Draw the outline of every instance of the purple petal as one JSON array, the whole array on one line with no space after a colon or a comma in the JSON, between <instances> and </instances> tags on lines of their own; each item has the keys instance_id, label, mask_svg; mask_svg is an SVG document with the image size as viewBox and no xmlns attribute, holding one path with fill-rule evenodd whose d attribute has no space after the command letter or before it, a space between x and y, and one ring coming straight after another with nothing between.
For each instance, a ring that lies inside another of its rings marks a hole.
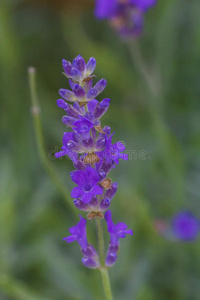
<instances>
[{"instance_id":1,"label":"purple petal","mask_svg":"<svg viewBox=\"0 0 200 300\"><path fill-rule=\"evenodd\" d=\"M100 204L100 208L102 211L107 210L110 205L111 202L109 198L105 198L107 199L103 199Z\"/></svg>"},{"instance_id":2,"label":"purple petal","mask_svg":"<svg viewBox=\"0 0 200 300\"><path fill-rule=\"evenodd\" d=\"M78 82L82 79L82 75L80 71L73 67L71 71L71 77L74 82Z\"/></svg>"},{"instance_id":3,"label":"purple petal","mask_svg":"<svg viewBox=\"0 0 200 300\"><path fill-rule=\"evenodd\" d=\"M81 55L78 55L73 61L73 66L77 69L82 73L84 72L86 68L86 64L85 61Z\"/></svg>"},{"instance_id":4,"label":"purple petal","mask_svg":"<svg viewBox=\"0 0 200 300\"><path fill-rule=\"evenodd\" d=\"M76 236L68 236L70 237L66 237L62 239L64 240L68 243L70 243L76 241Z\"/></svg>"},{"instance_id":5,"label":"purple petal","mask_svg":"<svg viewBox=\"0 0 200 300\"><path fill-rule=\"evenodd\" d=\"M98 95L102 92L103 92L103 91L105 88L107 84L107 81L105 79L101 79L94 87L94 88L97 92L97 96Z\"/></svg>"},{"instance_id":6,"label":"purple petal","mask_svg":"<svg viewBox=\"0 0 200 300\"><path fill-rule=\"evenodd\" d=\"M90 207L89 205L78 199L75 199L74 201L74 205L79 209L85 211L89 211Z\"/></svg>"},{"instance_id":7,"label":"purple petal","mask_svg":"<svg viewBox=\"0 0 200 300\"><path fill-rule=\"evenodd\" d=\"M71 192L71 197L74 198L79 198L83 193L83 192L82 188L78 186L79 187L74 187Z\"/></svg>"},{"instance_id":8,"label":"purple petal","mask_svg":"<svg viewBox=\"0 0 200 300\"><path fill-rule=\"evenodd\" d=\"M65 100L70 101L75 101L76 99L74 96L73 92L69 91L71 90L63 89L59 89L59 92L60 96L64 98Z\"/></svg>"},{"instance_id":9,"label":"purple petal","mask_svg":"<svg viewBox=\"0 0 200 300\"><path fill-rule=\"evenodd\" d=\"M82 86L85 92L87 93L92 87L92 79L89 80L84 82L82 82Z\"/></svg>"},{"instance_id":10,"label":"purple petal","mask_svg":"<svg viewBox=\"0 0 200 300\"><path fill-rule=\"evenodd\" d=\"M106 258L106 267L110 267L116 262L117 258L117 253L115 252L111 252L110 254L109 252Z\"/></svg>"},{"instance_id":11,"label":"purple petal","mask_svg":"<svg viewBox=\"0 0 200 300\"><path fill-rule=\"evenodd\" d=\"M94 111L94 115L96 119L98 119L108 110L109 106L110 100L109 98L106 98L102 100L99 104L100 105L97 105Z\"/></svg>"},{"instance_id":12,"label":"purple petal","mask_svg":"<svg viewBox=\"0 0 200 300\"><path fill-rule=\"evenodd\" d=\"M111 189L108 189L105 193L105 197L111 199L112 199L117 191L117 187L118 185L116 181L114 184L113 182Z\"/></svg>"},{"instance_id":13,"label":"purple petal","mask_svg":"<svg viewBox=\"0 0 200 300\"><path fill-rule=\"evenodd\" d=\"M98 263L94 260L90 258L87 257L83 257L82 259L82 263L88 268L94 269L99 267L99 263Z\"/></svg>"},{"instance_id":14,"label":"purple petal","mask_svg":"<svg viewBox=\"0 0 200 300\"><path fill-rule=\"evenodd\" d=\"M95 169L91 167L86 167L85 171L86 170L87 177L92 186L96 185L99 180L100 180L100 176L99 175Z\"/></svg>"},{"instance_id":15,"label":"purple petal","mask_svg":"<svg viewBox=\"0 0 200 300\"><path fill-rule=\"evenodd\" d=\"M67 147L70 151L75 152L80 152L82 150L80 145L79 144L75 142L70 140L70 141L67 142Z\"/></svg>"},{"instance_id":16,"label":"purple petal","mask_svg":"<svg viewBox=\"0 0 200 300\"><path fill-rule=\"evenodd\" d=\"M116 145L117 149L121 152L121 151L125 151L126 147L125 146L122 142L118 142L112 146Z\"/></svg>"},{"instance_id":17,"label":"purple petal","mask_svg":"<svg viewBox=\"0 0 200 300\"><path fill-rule=\"evenodd\" d=\"M61 108L65 109L69 106L68 105L63 99L58 99L57 102L57 106Z\"/></svg>"},{"instance_id":18,"label":"purple petal","mask_svg":"<svg viewBox=\"0 0 200 300\"><path fill-rule=\"evenodd\" d=\"M99 187L101 186L96 185L92 190L92 194L95 195L99 195L103 194L103 188Z\"/></svg>"},{"instance_id":19,"label":"purple petal","mask_svg":"<svg viewBox=\"0 0 200 300\"><path fill-rule=\"evenodd\" d=\"M63 151L56 152L55 155L56 158L59 158L64 156L67 155L67 152L62 150Z\"/></svg>"},{"instance_id":20,"label":"purple petal","mask_svg":"<svg viewBox=\"0 0 200 300\"><path fill-rule=\"evenodd\" d=\"M86 67L87 69L87 76L91 75L95 69L96 67L96 59L93 57L91 57L88 62Z\"/></svg>"},{"instance_id":21,"label":"purple petal","mask_svg":"<svg viewBox=\"0 0 200 300\"><path fill-rule=\"evenodd\" d=\"M90 244L89 243L85 249L82 249L82 252L84 255L85 256L89 258L89 257L94 259L98 259L98 254L94 247Z\"/></svg>"},{"instance_id":22,"label":"purple petal","mask_svg":"<svg viewBox=\"0 0 200 300\"><path fill-rule=\"evenodd\" d=\"M89 101L87 105L88 106L88 110L89 112L93 112L97 104L99 103L98 100L94 99L90 101Z\"/></svg>"},{"instance_id":23,"label":"purple petal","mask_svg":"<svg viewBox=\"0 0 200 300\"><path fill-rule=\"evenodd\" d=\"M77 119L80 112L75 109L72 105L68 104L69 105L65 108L65 112L68 113L66 114Z\"/></svg>"},{"instance_id":24,"label":"purple petal","mask_svg":"<svg viewBox=\"0 0 200 300\"><path fill-rule=\"evenodd\" d=\"M70 175L72 179L72 181L76 183L78 185L83 186L87 181L86 172L81 170L79 171L75 171L70 173Z\"/></svg>"},{"instance_id":25,"label":"purple petal","mask_svg":"<svg viewBox=\"0 0 200 300\"><path fill-rule=\"evenodd\" d=\"M77 120L75 118L67 116L63 116L62 118L62 122L67 126L72 127L73 125L72 124Z\"/></svg>"},{"instance_id":26,"label":"purple petal","mask_svg":"<svg viewBox=\"0 0 200 300\"><path fill-rule=\"evenodd\" d=\"M98 207L99 203L97 198L96 197L92 197L91 201L89 203L89 207L94 209L94 208Z\"/></svg>"},{"instance_id":27,"label":"purple petal","mask_svg":"<svg viewBox=\"0 0 200 300\"><path fill-rule=\"evenodd\" d=\"M85 96L85 92L83 88L78 84L75 84L73 88L74 95L79 99L83 98Z\"/></svg>"},{"instance_id":28,"label":"purple petal","mask_svg":"<svg viewBox=\"0 0 200 300\"><path fill-rule=\"evenodd\" d=\"M96 0L95 4L95 16L100 19L111 18L114 16L117 10L118 2L115 0Z\"/></svg>"},{"instance_id":29,"label":"purple petal","mask_svg":"<svg viewBox=\"0 0 200 300\"><path fill-rule=\"evenodd\" d=\"M67 144L69 140L73 140L73 132L65 132L63 136L63 145L67 146Z\"/></svg>"},{"instance_id":30,"label":"purple petal","mask_svg":"<svg viewBox=\"0 0 200 300\"><path fill-rule=\"evenodd\" d=\"M105 215L105 219L107 223L108 231L112 231L114 227L114 223L112 221L112 214L110 210L106 211Z\"/></svg>"},{"instance_id":31,"label":"purple petal","mask_svg":"<svg viewBox=\"0 0 200 300\"><path fill-rule=\"evenodd\" d=\"M97 96L97 90L95 88L91 88L88 92L86 96L87 100L89 101L93 99Z\"/></svg>"},{"instance_id":32,"label":"purple petal","mask_svg":"<svg viewBox=\"0 0 200 300\"><path fill-rule=\"evenodd\" d=\"M105 137L100 137L102 138L97 139L95 146L96 151L101 151L105 148L106 144L106 140Z\"/></svg>"},{"instance_id":33,"label":"purple petal","mask_svg":"<svg viewBox=\"0 0 200 300\"><path fill-rule=\"evenodd\" d=\"M145 11L154 6L155 4L156 6L157 0L131 0L132 5L133 4L143 11Z\"/></svg>"},{"instance_id":34,"label":"purple petal","mask_svg":"<svg viewBox=\"0 0 200 300\"><path fill-rule=\"evenodd\" d=\"M76 126L76 128L77 132L81 134L88 133L93 126L94 126L92 122L89 120L83 117L82 117L78 120L74 120L76 121L72 124L75 126Z\"/></svg>"},{"instance_id":35,"label":"purple petal","mask_svg":"<svg viewBox=\"0 0 200 300\"><path fill-rule=\"evenodd\" d=\"M81 196L81 200L85 203L89 203L91 200L93 196L91 193L84 193L82 197Z\"/></svg>"},{"instance_id":36,"label":"purple petal","mask_svg":"<svg viewBox=\"0 0 200 300\"><path fill-rule=\"evenodd\" d=\"M62 65L64 70L67 75L67 76L71 77L71 71L73 66L72 65L68 60L67 62L64 58L62 61Z\"/></svg>"}]
</instances>

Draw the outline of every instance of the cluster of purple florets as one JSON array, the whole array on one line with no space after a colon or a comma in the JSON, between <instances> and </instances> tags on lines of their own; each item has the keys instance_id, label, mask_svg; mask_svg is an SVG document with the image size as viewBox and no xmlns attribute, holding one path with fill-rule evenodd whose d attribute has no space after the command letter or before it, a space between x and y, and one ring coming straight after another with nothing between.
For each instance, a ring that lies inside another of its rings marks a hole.
<instances>
[{"instance_id":1,"label":"cluster of purple florets","mask_svg":"<svg viewBox=\"0 0 200 300\"><path fill-rule=\"evenodd\" d=\"M64 75L69 79L71 90L65 89L60 89L59 93L62 98L57 100L57 105L65 110L66 114L62 119L63 123L72 130L63 134L63 145L60 151L55 154L56 157L67 156L72 160L75 170L70 174L73 182L77 185L71 192L71 196L74 200L74 204L78 209L88 212L87 218L91 220L95 218L104 218L104 211L108 230L110 234L110 242L105 264L108 267L113 265L117 258L117 254L119 247L119 238L123 238L128 234L133 234L132 230L127 230L127 225L123 223L113 224L111 217L111 212L107 211L117 190L117 183L112 181L108 176L109 172L113 168L119 163L119 159L127 160L128 156L125 152L125 146L120 142L112 144L112 136L110 127L106 126L102 127L100 119L109 107L110 99L106 98L99 102L96 98L105 88L107 84L106 80L102 79L92 86L93 75L92 74L96 66L96 61L92 56L86 64L84 59L79 55L71 62L63 60ZM89 268L100 268L99 258L97 252L91 244L88 244L86 232L86 220L80 216L80 220L77 225L69 229L71 236L64 239L68 242L77 241L81 248L83 255L82 263Z\"/></svg>"},{"instance_id":2,"label":"cluster of purple florets","mask_svg":"<svg viewBox=\"0 0 200 300\"><path fill-rule=\"evenodd\" d=\"M96 0L95 12L95 16L99 19L108 19L113 27L123 36L137 36L141 34L143 28L144 18L144 14L152 7L156 4L157 0Z\"/></svg>"}]
</instances>

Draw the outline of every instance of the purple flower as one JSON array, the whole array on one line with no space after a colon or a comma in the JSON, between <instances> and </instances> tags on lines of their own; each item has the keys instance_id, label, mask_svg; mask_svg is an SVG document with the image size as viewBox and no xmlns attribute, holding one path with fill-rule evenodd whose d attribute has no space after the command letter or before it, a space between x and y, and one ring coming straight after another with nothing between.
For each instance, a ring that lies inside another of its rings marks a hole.
<instances>
[{"instance_id":1,"label":"purple flower","mask_svg":"<svg viewBox=\"0 0 200 300\"><path fill-rule=\"evenodd\" d=\"M81 250L84 256L82 259L83 264L87 267L90 268L97 268L101 265L99 265L99 260L98 255L94 247L90 244L88 244L87 240L86 225L87 221L80 215L79 214L80 220L76 226L69 228L69 233L70 231L71 235L62 239L68 243L70 243L76 241L77 241L81 248Z\"/></svg>"},{"instance_id":2,"label":"purple flower","mask_svg":"<svg viewBox=\"0 0 200 300\"><path fill-rule=\"evenodd\" d=\"M190 212L188 211L182 211L184 212L180 212L176 215L174 217L172 221L172 229L175 236L175 237L184 241L190 241L196 239L200 229L200 224L199 220Z\"/></svg>"},{"instance_id":3,"label":"purple flower","mask_svg":"<svg viewBox=\"0 0 200 300\"><path fill-rule=\"evenodd\" d=\"M92 129L94 125L93 122L92 122L88 119L84 117L80 117L79 119L74 121L73 124L74 128L72 129L74 129L80 134L88 134L91 129Z\"/></svg>"},{"instance_id":4,"label":"purple flower","mask_svg":"<svg viewBox=\"0 0 200 300\"><path fill-rule=\"evenodd\" d=\"M109 189L105 192L104 199L101 201L100 206L101 211L103 211L107 210L111 203L112 198L113 198L117 191L117 182L114 182L111 187L111 189Z\"/></svg>"},{"instance_id":5,"label":"purple flower","mask_svg":"<svg viewBox=\"0 0 200 300\"><path fill-rule=\"evenodd\" d=\"M157 1L158 0L130 0L131 3L140 9L140 10L145 12L146 11L156 5Z\"/></svg>"},{"instance_id":6,"label":"purple flower","mask_svg":"<svg viewBox=\"0 0 200 300\"><path fill-rule=\"evenodd\" d=\"M107 210L105 214L105 219L107 223L107 229L110 234L110 239L109 248L107 253L106 262L106 266L109 267L113 265L116 262L117 258L117 253L119 249L119 238L125 238L127 233L128 234L133 235L133 231L131 229L127 230L127 226L128 227L125 223L120 222L115 225L112 220L112 215L110 210Z\"/></svg>"},{"instance_id":7,"label":"purple flower","mask_svg":"<svg viewBox=\"0 0 200 300\"><path fill-rule=\"evenodd\" d=\"M126 234L130 234L133 235L133 231L131 229L127 230L128 225L122 222L118 223L115 225L112 220L112 214L110 210L107 210L105 214L105 219L107 223L107 227L108 231L110 234L110 241L112 245L119 245L119 238L125 238Z\"/></svg>"},{"instance_id":8,"label":"purple flower","mask_svg":"<svg viewBox=\"0 0 200 300\"><path fill-rule=\"evenodd\" d=\"M126 149L123 143L122 142L118 142L112 145L112 137L114 133L107 139L107 141L106 146L104 152L102 152L101 156L104 156L105 158L106 163L111 163L112 161L117 164L119 164L119 158L126 160L128 160L128 154L124 153L121 153Z\"/></svg>"},{"instance_id":9,"label":"purple flower","mask_svg":"<svg viewBox=\"0 0 200 300\"><path fill-rule=\"evenodd\" d=\"M62 240L66 240L68 244L74 241L77 241L81 248L84 249L86 248L88 243L87 242L86 225L87 221L80 215L79 214L80 220L76 226L69 228L69 232L71 233L71 236L66 237Z\"/></svg>"},{"instance_id":10,"label":"purple flower","mask_svg":"<svg viewBox=\"0 0 200 300\"><path fill-rule=\"evenodd\" d=\"M143 26L143 14L149 9L155 5L157 1L155 0L128 0L124 1L118 0L96 0L95 13L96 18L101 19L109 19L112 25L121 35L126 36L137 36L141 33Z\"/></svg>"},{"instance_id":11,"label":"purple flower","mask_svg":"<svg viewBox=\"0 0 200 300\"><path fill-rule=\"evenodd\" d=\"M86 67L87 71L86 70L86 75L89 76L93 73L96 67L96 59L93 57L91 57L88 62Z\"/></svg>"},{"instance_id":12,"label":"purple flower","mask_svg":"<svg viewBox=\"0 0 200 300\"><path fill-rule=\"evenodd\" d=\"M78 148L77 152L79 149L78 145L76 145L73 141L73 133L71 132L65 132L63 136L63 145L61 149L63 149L60 151L55 153L55 157L58 158L59 158L66 155L75 163L76 163L78 159L78 155L77 154L74 150L72 146L74 146L74 148ZM71 150L70 148L71 146Z\"/></svg>"},{"instance_id":13,"label":"purple flower","mask_svg":"<svg viewBox=\"0 0 200 300\"><path fill-rule=\"evenodd\" d=\"M86 167L85 170L81 170L72 172L70 173L72 180L79 186L74 188L73 189L71 193L71 197L75 198L79 198L85 203L87 203L91 201L92 197L103 193L103 188L100 187L97 183L99 182L100 178L99 174L97 172L94 168L90 167Z\"/></svg>"},{"instance_id":14,"label":"purple flower","mask_svg":"<svg viewBox=\"0 0 200 300\"><path fill-rule=\"evenodd\" d=\"M119 4L118 2L120 1L116 0L96 0L95 3L95 14L96 18L102 19L115 17L118 9Z\"/></svg>"},{"instance_id":15,"label":"purple flower","mask_svg":"<svg viewBox=\"0 0 200 300\"><path fill-rule=\"evenodd\" d=\"M72 91L65 89L60 89L59 92L60 96L64 98L66 101L73 102L83 103L84 104L94 99L106 88L107 82L105 79L101 79L93 88L92 85L92 76L91 75L95 69L96 65L96 60L92 57L90 58L87 64L81 55L78 55L73 61L72 63L63 59L62 63L64 71L65 76L70 79L69 82ZM65 109L66 104L59 99L57 105Z\"/></svg>"}]
</instances>

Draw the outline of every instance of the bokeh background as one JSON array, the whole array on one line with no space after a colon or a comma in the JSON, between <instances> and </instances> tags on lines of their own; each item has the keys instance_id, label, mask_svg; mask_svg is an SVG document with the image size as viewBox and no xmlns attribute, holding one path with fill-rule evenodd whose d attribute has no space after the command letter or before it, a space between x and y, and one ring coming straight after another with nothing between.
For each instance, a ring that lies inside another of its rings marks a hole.
<instances>
[{"instance_id":1,"label":"bokeh background","mask_svg":"<svg viewBox=\"0 0 200 300\"><path fill-rule=\"evenodd\" d=\"M68 202L59 192L44 168L38 154L32 115L27 73L27 67L34 66L37 70L37 89L41 110L41 115L47 158L49 152L61 147L63 133L65 128L61 121L63 111L56 106L57 90L68 86L67 79L62 75L61 58L71 60L80 53L86 60L93 55L97 60L96 74L99 79L103 77L108 80L108 86L99 99L106 96L112 99L110 109L102 119L103 125L110 125L115 133L114 141L125 141L128 150L133 150L136 155L128 162L121 161L118 169L114 169L111 174L112 179L119 182L119 189L111 206L115 222L124 221L134 230L134 236L121 241L121 247L117 264L110 271L114 299L155 300L200 300L200 279L200 239L189 243L168 240L159 235L154 226L155 220L160 219L170 222L171 217L179 211L185 209L192 211L200 219L200 157L200 115L199 111L200 79L200 20L199 16L200 6L199 0L178 0L158 1L158 5L146 14L144 32L141 38L136 41L125 41L116 34L106 21L100 22L93 17L94 1L46 0L0 0L0 96L1 100L0 119L1 134L0 159L0 300L104 300L99 271L85 269L80 262L81 254L77 244L68 245L61 240L68 235L68 228L76 224L79 211L75 214ZM68 159L54 160L48 158L69 193L72 186L69 173L74 168ZM147 66L156 91L152 93L142 75L141 68L141 56ZM87 225L91 241L96 245L94 222ZM139 151L145 151L144 160L138 157Z\"/></svg>"}]
</instances>

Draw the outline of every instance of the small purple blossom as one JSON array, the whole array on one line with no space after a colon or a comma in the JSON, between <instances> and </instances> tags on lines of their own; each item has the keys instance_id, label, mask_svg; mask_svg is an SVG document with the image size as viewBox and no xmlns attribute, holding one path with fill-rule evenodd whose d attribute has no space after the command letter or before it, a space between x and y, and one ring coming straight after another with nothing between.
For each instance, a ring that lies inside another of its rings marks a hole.
<instances>
[{"instance_id":1,"label":"small purple blossom","mask_svg":"<svg viewBox=\"0 0 200 300\"><path fill-rule=\"evenodd\" d=\"M81 248L84 249L86 248L88 243L87 242L86 225L87 221L80 215L79 214L80 220L76 226L69 228L69 232L71 233L71 236L66 237L62 240L66 240L68 244L69 243L76 241L77 241Z\"/></svg>"},{"instance_id":2,"label":"small purple blossom","mask_svg":"<svg viewBox=\"0 0 200 300\"><path fill-rule=\"evenodd\" d=\"M88 119L84 117L80 117L79 119L74 121L73 124L74 127L72 128L75 130L80 134L88 134L89 132L94 126L93 122Z\"/></svg>"},{"instance_id":3,"label":"small purple blossom","mask_svg":"<svg viewBox=\"0 0 200 300\"><path fill-rule=\"evenodd\" d=\"M79 186L77 187L76 187L72 190L71 195L74 198L79 198L85 203L86 203L90 202L93 196L102 194L104 189L97 184L99 182L100 178L100 177L95 169L90 167L86 167L85 170L82 170L71 172L71 177L74 182Z\"/></svg>"},{"instance_id":4,"label":"small purple blossom","mask_svg":"<svg viewBox=\"0 0 200 300\"><path fill-rule=\"evenodd\" d=\"M104 155L106 163L111 163L112 161L116 164L119 164L119 158L126 160L128 160L128 154L121 152L124 152L126 148L122 142L118 142L114 144L112 144L112 138L113 134L107 139L107 143L104 152L102 152L102 155Z\"/></svg>"},{"instance_id":5,"label":"small purple blossom","mask_svg":"<svg viewBox=\"0 0 200 300\"><path fill-rule=\"evenodd\" d=\"M179 212L179 213L173 217L172 224L172 231L176 238L185 241L190 241L195 240L200 230L200 224L199 220L190 212L188 211Z\"/></svg>"},{"instance_id":6,"label":"small purple blossom","mask_svg":"<svg viewBox=\"0 0 200 300\"><path fill-rule=\"evenodd\" d=\"M107 227L108 231L110 234L110 241L112 245L118 245L119 247L119 238L125 238L127 233L128 234L133 235L133 233L132 229L129 229L127 230L128 227L129 226L122 222L118 223L115 225L112 220L112 214L110 210L107 210L105 214L105 219L107 223Z\"/></svg>"},{"instance_id":7,"label":"small purple blossom","mask_svg":"<svg viewBox=\"0 0 200 300\"><path fill-rule=\"evenodd\" d=\"M87 267L90 268L98 268L99 266L99 260L98 255L94 247L90 244L88 244L87 240L86 225L87 221L80 215L79 214L80 220L76 226L69 228L69 233L70 231L71 235L62 239L68 243L70 243L76 241L77 241L81 248L81 250L84 256L82 259L83 264Z\"/></svg>"},{"instance_id":8,"label":"small purple blossom","mask_svg":"<svg viewBox=\"0 0 200 300\"><path fill-rule=\"evenodd\" d=\"M119 249L119 239L121 238L125 238L127 233L128 234L133 235L133 231L130 229L127 230L128 225L122 222L118 223L115 225L112 220L112 214L110 210L107 210L105 214L105 219L107 223L107 229L110 234L110 239L109 248L107 253L106 262L106 266L109 267L113 265L116 261L117 259L117 253Z\"/></svg>"},{"instance_id":9,"label":"small purple blossom","mask_svg":"<svg viewBox=\"0 0 200 300\"><path fill-rule=\"evenodd\" d=\"M119 0L96 0L95 13L96 18L101 19L108 19L112 25L122 36L133 37L140 35L142 31L143 27L143 16L146 11L156 5L157 0L127 0L123 1Z\"/></svg>"}]
</instances>

